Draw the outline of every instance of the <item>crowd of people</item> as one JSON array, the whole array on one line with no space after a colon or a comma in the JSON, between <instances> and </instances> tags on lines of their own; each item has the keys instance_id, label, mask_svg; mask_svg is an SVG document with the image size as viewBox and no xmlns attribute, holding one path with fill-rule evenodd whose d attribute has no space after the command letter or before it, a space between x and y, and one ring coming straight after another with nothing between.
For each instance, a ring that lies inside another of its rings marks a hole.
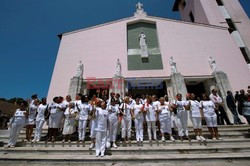
<instances>
[{"instance_id":1,"label":"crowd of people","mask_svg":"<svg viewBox=\"0 0 250 166\"><path fill-rule=\"evenodd\" d=\"M119 94L111 93L109 98L106 97L102 99L95 96L89 99L88 95L78 94L73 102L69 95L64 98L60 96L53 98L53 102L48 104L46 98L38 99L37 95L33 95L30 103L24 101L20 103L20 108L16 110L14 115L9 122L10 132L8 147L15 147L20 132L25 125L26 127L26 141L36 142L41 141L41 134L45 121L48 125L48 132L46 142L55 142L59 131L61 130L63 135L62 144L66 141L70 142L72 134L78 132L78 143L84 143L86 136L86 130L89 125L91 142L90 149L96 148L96 156L104 156L105 148L117 148L117 136L121 135L122 143L126 144L131 142L131 136L132 124L134 124L135 136L138 146L142 146L144 139L144 128L146 128L149 142L158 141L157 132L157 128L159 129L161 141L165 141L165 134L168 134L168 138L172 141L176 141L172 134L176 127L178 137L182 142L184 138L190 141L188 126L188 112L196 135L195 139L199 141L206 141L202 134L202 121L205 121L206 124L213 140L220 140L217 124L223 125L225 121L229 125L233 125L230 121L225 110L225 106L221 98L217 93L217 89L213 89L211 95L202 94L202 99L198 101L194 93L186 95L183 100L182 94L178 93L174 100L169 100L167 95L158 99L156 95L134 95L136 96L126 95L122 100ZM227 105L234 116L234 124L243 124L238 116L237 108L241 115L245 116L249 124L250 122L250 86L247 94L242 92L234 97L232 92L228 91L227 100ZM35 128L35 135L32 137L34 126Z\"/></svg>"}]
</instances>

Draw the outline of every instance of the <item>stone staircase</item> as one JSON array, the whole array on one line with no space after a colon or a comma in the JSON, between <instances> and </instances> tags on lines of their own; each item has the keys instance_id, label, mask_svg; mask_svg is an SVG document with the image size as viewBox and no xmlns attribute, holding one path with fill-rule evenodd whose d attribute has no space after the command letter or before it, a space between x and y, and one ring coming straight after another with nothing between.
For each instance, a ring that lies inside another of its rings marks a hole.
<instances>
[{"instance_id":1,"label":"stone staircase","mask_svg":"<svg viewBox=\"0 0 250 166\"><path fill-rule=\"evenodd\" d=\"M208 138L206 142L201 142L194 140L195 135L191 127L189 129L191 138L194 139L190 142L186 140L182 142L178 140L172 142L168 140L164 142L160 141L151 143L147 141L147 137L145 133L145 140L142 147L137 145L136 141L131 141L131 144L125 145L118 141L118 149L107 149L105 157L95 157L95 150L89 150L90 141L87 139L84 144L79 144L75 141L65 143L63 144L59 141L52 143L46 143L43 141L37 143L23 142L22 141L25 137L25 131L21 132L18 142L17 147L8 149L3 146L7 144L8 136L8 131L0 131L0 165L71 165L131 165L129 164L138 165L216 165L249 165L250 157L250 140L249 125L234 125L232 126L219 126L220 135L223 140L211 140L208 130L204 125L203 130L203 135ZM42 133L45 135L47 131L45 128ZM134 131L132 134L134 140Z\"/></svg>"}]
</instances>

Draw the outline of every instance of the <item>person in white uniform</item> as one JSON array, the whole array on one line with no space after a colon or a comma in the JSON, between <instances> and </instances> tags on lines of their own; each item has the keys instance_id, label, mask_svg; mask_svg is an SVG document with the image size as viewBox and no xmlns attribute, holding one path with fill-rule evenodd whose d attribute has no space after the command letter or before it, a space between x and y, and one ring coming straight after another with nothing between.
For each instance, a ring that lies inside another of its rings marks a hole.
<instances>
[{"instance_id":1,"label":"person in white uniform","mask_svg":"<svg viewBox=\"0 0 250 166\"><path fill-rule=\"evenodd\" d=\"M122 135L123 143L130 143L131 141L130 142L131 134L131 125L132 121L131 116L131 105L129 104L130 100L129 102L129 97L126 96L124 99L124 103L121 104L119 108L120 109L120 113L123 115L122 120Z\"/></svg>"},{"instance_id":2,"label":"person in white uniform","mask_svg":"<svg viewBox=\"0 0 250 166\"><path fill-rule=\"evenodd\" d=\"M27 109L28 103L26 101L22 101L20 104L20 108L16 110L16 111L14 115L11 119L10 124L9 122L10 132L9 139L7 147L9 147L14 148L16 144L17 140L22 129L25 125L26 117L24 116L27 116L26 107Z\"/></svg>"},{"instance_id":3,"label":"person in white uniform","mask_svg":"<svg viewBox=\"0 0 250 166\"><path fill-rule=\"evenodd\" d=\"M29 105L28 116L26 127L26 139L28 142L31 141L31 137L33 132L33 129L35 125L36 121L36 115L39 103L39 100L37 99L35 99L34 102Z\"/></svg>"},{"instance_id":4,"label":"person in white uniform","mask_svg":"<svg viewBox=\"0 0 250 166\"><path fill-rule=\"evenodd\" d=\"M132 116L134 120L136 132L136 138L138 146L140 144L138 143L143 143L143 126L144 118L143 111L144 113L143 106L144 105L140 104L140 99L138 96L136 99L136 103L137 104L133 105L132 110Z\"/></svg>"},{"instance_id":5,"label":"person in white uniform","mask_svg":"<svg viewBox=\"0 0 250 166\"><path fill-rule=\"evenodd\" d=\"M71 142L71 136L75 131L75 118L78 112L75 108L75 106L73 102L69 102L69 104L67 108L64 113L65 117L64 125L62 134L64 135L64 138L62 142L63 143L68 140L68 142Z\"/></svg>"},{"instance_id":6,"label":"person in white uniform","mask_svg":"<svg viewBox=\"0 0 250 166\"><path fill-rule=\"evenodd\" d=\"M206 140L202 135L202 119L203 115L200 104L196 99L195 101L195 94L191 93L190 95L190 99L187 103L186 109L189 110L190 110L190 118L192 122L194 131L196 135L196 140L200 141L204 141Z\"/></svg>"},{"instance_id":7,"label":"person in white uniform","mask_svg":"<svg viewBox=\"0 0 250 166\"><path fill-rule=\"evenodd\" d=\"M38 107L37 111L36 122L36 126L34 138L32 141L33 142L39 142L41 138L42 128L45 122L45 113L48 108L48 106L46 102L47 102L46 99L47 98L42 98L41 103Z\"/></svg>"},{"instance_id":8,"label":"person in white uniform","mask_svg":"<svg viewBox=\"0 0 250 166\"><path fill-rule=\"evenodd\" d=\"M90 102L92 109L92 111L90 111L89 116L90 121L89 119L90 134L91 142L89 149L93 149L95 146L95 140L96 134L95 129L96 123L95 112L94 114L95 109L99 107L100 108L101 103L101 99L97 98L96 98L95 94L92 98L92 100Z\"/></svg>"},{"instance_id":9,"label":"person in white uniform","mask_svg":"<svg viewBox=\"0 0 250 166\"><path fill-rule=\"evenodd\" d=\"M86 95L82 97L82 101L79 105L77 102L76 106L79 113L78 114L79 118L78 131L79 143L84 143L85 140L86 128L88 120L88 118L89 114L92 109L91 103L90 105L88 102L88 95L87 97Z\"/></svg>"},{"instance_id":10,"label":"person in white uniform","mask_svg":"<svg viewBox=\"0 0 250 166\"><path fill-rule=\"evenodd\" d=\"M97 122L96 125L95 132L96 130L96 157L100 156L100 154L102 158L105 154L106 142L107 136L108 124L109 114L107 109L106 108L106 102L104 101L102 101L101 106L101 108L97 108L95 111L96 117L97 120L95 121Z\"/></svg>"},{"instance_id":11,"label":"person in white uniform","mask_svg":"<svg viewBox=\"0 0 250 166\"><path fill-rule=\"evenodd\" d=\"M59 103L60 103L60 99L59 97L55 97L54 96L53 101L49 106L48 108L49 110L49 129L48 133L49 137L47 141L51 141L54 142L56 141L56 137L60 126L61 120L61 111Z\"/></svg>"},{"instance_id":12,"label":"person in white uniform","mask_svg":"<svg viewBox=\"0 0 250 166\"><path fill-rule=\"evenodd\" d=\"M171 116L172 112L171 114L172 109L169 102L165 102L164 96L160 98L160 103L157 107L157 113L159 117L160 125L160 129L162 137L162 141L166 141L165 140L164 134L167 133L168 133L171 141L175 141L175 140L172 135L171 120Z\"/></svg>"},{"instance_id":13,"label":"person in white uniform","mask_svg":"<svg viewBox=\"0 0 250 166\"><path fill-rule=\"evenodd\" d=\"M209 131L212 137L212 139L216 139L220 140L222 138L219 138L218 130L217 125L217 116L215 112L215 106L213 102L213 101L210 100L208 95L206 94L204 94L202 95L203 101L201 101L201 107L203 111L204 117Z\"/></svg>"},{"instance_id":14,"label":"person in white uniform","mask_svg":"<svg viewBox=\"0 0 250 166\"><path fill-rule=\"evenodd\" d=\"M118 125L118 119L119 107L117 107L115 98L111 98L110 103L110 105L108 107L109 115L109 119L108 140L107 142L110 142L110 145L111 143L113 148L117 148L116 141Z\"/></svg>"},{"instance_id":15,"label":"person in white uniform","mask_svg":"<svg viewBox=\"0 0 250 166\"><path fill-rule=\"evenodd\" d=\"M182 94L178 93L176 96L176 99L178 100L173 101L172 109L176 109L176 114L177 112L176 119L176 123L178 131L178 136L179 136L181 141L183 141L183 136L185 135L188 140L190 141L190 139L188 133L188 113L185 108L186 104L186 101L182 100Z\"/></svg>"},{"instance_id":16,"label":"person in white uniform","mask_svg":"<svg viewBox=\"0 0 250 166\"><path fill-rule=\"evenodd\" d=\"M145 105L144 106L144 110L146 113L147 130L148 132L148 138L151 143L152 139L152 133L153 131L153 136L154 140L158 141L157 140L156 131L156 110L157 108L153 105L151 96L147 96L147 100Z\"/></svg>"}]
</instances>

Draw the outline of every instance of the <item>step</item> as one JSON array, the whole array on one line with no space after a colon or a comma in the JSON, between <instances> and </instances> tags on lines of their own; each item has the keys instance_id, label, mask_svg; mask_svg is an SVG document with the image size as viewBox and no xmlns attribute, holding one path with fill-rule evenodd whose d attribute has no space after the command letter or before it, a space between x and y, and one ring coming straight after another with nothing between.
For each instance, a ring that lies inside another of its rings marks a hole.
<instances>
[{"instance_id":1,"label":"step","mask_svg":"<svg viewBox=\"0 0 250 166\"><path fill-rule=\"evenodd\" d=\"M172 144L172 145L152 146L131 146L125 147L121 146L116 149L114 148L106 150L107 154L110 155L153 155L174 154L172 153L179 154L189 154L212 153L227 153L231 152L246 153L250 153L250 143L241 143L236 146L231 144L215 145L208 144L207 146L203 145L201 146L197 144L189 145L176 145ZM87 155L95 153L95 150L89 150L88 147L74 147L70 146L58 147L41 147L35 146L37 147L30 147L8 148L0 148L0 154L4 155L9 154L17 155L26 153L39 155L59 155L57 154L66 155Z\"/></svg>"},{"instance_id":2,"label":"step","mask_svg":"<svg viewBox=\"0 0 250 166\"><path fill-rule=\"evenodd\" d=\"M41 141L37 143L25 142L18 142L16 146L19 147L84 147L88 148L90 146L91 142L89 141L85 141L85 143L80 144L75 141L74 141L70 143L66 143L66 142L62 144L59 140L54 143L49 142L47 143ZM207 141L206 142L202 142L195 140L191 140L191 145L212 145L216 146L221 145L239 145L243 143L247 143L248 144L250 143L250 139L248 138L239 138L235 139L229 139L217 140L207 139ZM163 142L162 141L154 142L156 141L150 142L147 140L146 139L143 143L143 146L147 147L148 146L150 147L155 146L160 147L160 146L179 145L190 145L190 142L187 140L182 141L178 140L177 140L174 142L167 140ZM137 142L135 141L131 141L131 144L125 144L125 145L118 141L117 144L119 146L128 146L126 147L133 146L138 147ZM7 142L3 142L2 144L7 146Z\"/></svg>"},{"instance_id":3,"label":"step","mask_svg":"<svg viewBox=\"0 0 250 166\"><path fill-rule=\"evenodd\" d=\"M195 154L184 154L176 155L178 154L148 155L107 155L104 157L95 157L95 155L70 155L72 154L66 155L40 155L42 154L36 155L27 154L23 153L25 154L14 155L10 154L0 155L0 160L5 161L19 162L26 161L34 161L37 163L42 163L65 162L69 163L73 162L90 163L101 163L105 162L122 163L126 162L127 163L146 163L165 162L178 161L176 162L199 161L209 161L214 160L212 161L221 160L227 161L230 160L249 160L250 158L250 154L248 153L227 153Z\"/></svg>"}]
</instances>

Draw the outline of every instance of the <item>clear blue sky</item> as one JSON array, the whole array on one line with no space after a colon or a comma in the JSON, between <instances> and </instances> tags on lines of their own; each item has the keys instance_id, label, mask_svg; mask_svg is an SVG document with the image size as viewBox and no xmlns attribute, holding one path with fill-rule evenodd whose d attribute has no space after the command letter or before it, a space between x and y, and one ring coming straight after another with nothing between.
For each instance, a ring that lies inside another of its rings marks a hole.
<instances>
[{"instance_id":1,"label":"clear blue sky","mask_svg":"<svg viewBox=\"0 0 250 166\"><path fill-rule=\"evenodd\" d=\"M57 36L58 34L95 25L127 17L132 16L135 10L135 5L139 0L0 0L0 55L1 59L0 64L1 77L0 82L0 97L9 98L16 97L29 98L31 94L38 93L39 97L43 97L47 95L48 90L60 41ZM149 15L176 19L180 19L178 13L172 13L172 7L175 0L140 0L144 5L144 9ZM250 3L246 0L240 0L247 13L250 15Z\"/></svg>"}]
</instances>

